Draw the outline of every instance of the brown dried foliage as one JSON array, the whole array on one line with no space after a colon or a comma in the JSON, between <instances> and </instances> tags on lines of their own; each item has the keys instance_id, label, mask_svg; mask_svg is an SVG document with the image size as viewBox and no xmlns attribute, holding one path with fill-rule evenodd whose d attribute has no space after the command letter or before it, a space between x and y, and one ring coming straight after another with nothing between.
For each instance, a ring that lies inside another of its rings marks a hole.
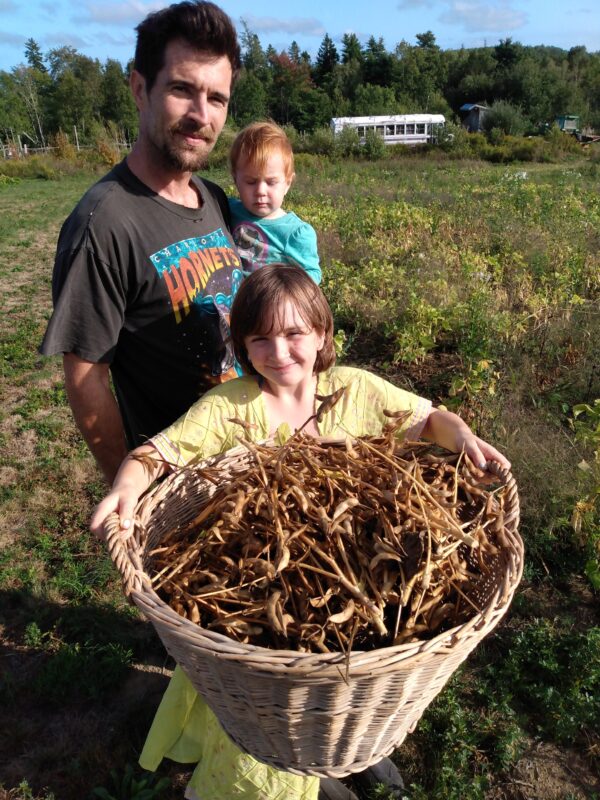
<instances>
[{"instance_id":1,"label":"brown dried foliage","mask_svg":"<svg viewBox=\"0 0 600 800\"><path fill-rule=\"evenodd\" d=\"M450 454L428 443L399 442L396 434L403 417L391 415L392 419L381 437L366 437L333 444L298 433L280 448L244 441L255 461L228 483L221 486L218 469L204 468L204 477L219 486L216 493L188 527L168 534L151 554L153 587L181 616L240 641L274 648L318 652L363 650L427 638L479 612L472 589L490 569L485 563L503 546L503 484L474 470L463 454Z\"/></svg>"}]
</instances>

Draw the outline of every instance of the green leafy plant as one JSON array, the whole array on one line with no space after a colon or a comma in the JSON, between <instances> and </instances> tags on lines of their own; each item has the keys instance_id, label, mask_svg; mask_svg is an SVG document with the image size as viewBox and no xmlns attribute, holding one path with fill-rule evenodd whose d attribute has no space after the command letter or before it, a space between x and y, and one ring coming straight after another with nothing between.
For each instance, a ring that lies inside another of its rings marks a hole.
<instances>
[{"instance_id":1,"label":"green leafy plant","mask_svg":"<svg viewBox=\"0 0 600 800\"><path fill-rule=\"evenodd\" d=\"M136 777L133 767L128 763L121 777L116 769L111 771L112 787L110 791L104 787L97 787L93 789L93 795L101 800L158 800L164 792L170 785L170 780L164 777L160 778L154 774L148 774L140 778Z\"/></svg>"},{"instance_id":2,"label":"green leafy plant","mask_svg":"<svg viewBox=\"0 0 600 800\"><path fill-rule=\"evenodd\" d=\"M572 744L586 740L586 732L598 731L600 727L600 628L594 627L582 632L570 629L564 629L548 620L538 619L529 623L513 636L506 657L501 664L488 667L487 672L496 692L511 697L521 716L534 731L553 741Z\"/></svg>"},{"instance_id":3,"label":"green leafy plant","mask_svg":"<svg viewBox=\"0 0 600 800\"><path fill-rule=\"evenodd\" d=\"M453 377L450 385L449 394L451 398L456 398L457 402L459 403L472 401L474 397L484 392L490 395L495 395L497 382L500 375L494 368L494 364L487 360L483 359L475 363L469 363L463 374Z\"/></svg>"},{"instance_id":4,"label":"green leafy plant","mask_svg":"<svg viewBox=\"0 0 600 800\"><path fill-rule=\"evenodd\" d=\"M73 693L91 699L96 699L115 689L123 678L132 659L132 651L114 643L104 645L87 643L61 643L57 650L49 658L34 680L33 687L37 694L47 702L61 702L66 694Z\"/></svg>"},{"instance_id":5,"label":"green leafy plant","mask_svg":"<svg viewBox=\"0 0 600 800\"><path fill-rule=\"evenodd\" d=\"M575 431L576 440L591 450L593 455L591 462L584 459L579 463L579 469L585 474L589 487L589 492L585 497L577 501L573 512L572 521L573 527L589 556L585 568L585 573L595 590L600 590L600 428L600 399L596 399L593 405L580 404L573 407L573 427Z\"/></svg>"}]
</instances>

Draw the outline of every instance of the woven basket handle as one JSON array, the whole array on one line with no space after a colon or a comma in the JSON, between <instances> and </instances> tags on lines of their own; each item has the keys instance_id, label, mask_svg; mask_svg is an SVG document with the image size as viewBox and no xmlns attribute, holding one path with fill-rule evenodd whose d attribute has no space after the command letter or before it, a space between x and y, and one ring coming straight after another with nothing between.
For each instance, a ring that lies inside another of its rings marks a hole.
<instances>
[{"instance_id":1,"label":"woven basket handle","mask_svg":"<svg viewBox=\"0 0 600 800\"><path fill-rule=\"evenodd\" d=\"M138 571L133 565L126 545L133 535L133 529L125 530L121 529L119 515L113 511L106 519L104 523L104 534L110 556L121 576L125 596L129 596L132 590L141 588L141 582Z\"/></svg>"}]
</instances>

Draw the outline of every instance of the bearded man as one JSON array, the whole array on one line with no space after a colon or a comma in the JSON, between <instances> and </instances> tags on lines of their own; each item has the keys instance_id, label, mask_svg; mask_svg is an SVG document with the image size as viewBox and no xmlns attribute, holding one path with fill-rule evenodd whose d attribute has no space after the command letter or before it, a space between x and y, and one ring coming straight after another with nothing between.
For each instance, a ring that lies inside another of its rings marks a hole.
<instances>
[{"instance_id":1,"label":"bearded man","mask_svg":"<svg viewBox=\"0 0 600 800\"><path fill-rule=\"evenodd\" d=\"M67 395L77 424L109 484L127 452L174 421L209 387L234 375L232 354L227 344L229 307L243 273L231 236L228 204L220 187L193 174L203 168L226 120L231 90L240 70L240 52L234 25L221 9L209 2L181 2L150 15L137 27L138 38L130 84L139 114L139 136L129 155L86 193L61 228L52 282L54 309L40 351L47 355L62 353Z\"/></svg>"}]
</instances>

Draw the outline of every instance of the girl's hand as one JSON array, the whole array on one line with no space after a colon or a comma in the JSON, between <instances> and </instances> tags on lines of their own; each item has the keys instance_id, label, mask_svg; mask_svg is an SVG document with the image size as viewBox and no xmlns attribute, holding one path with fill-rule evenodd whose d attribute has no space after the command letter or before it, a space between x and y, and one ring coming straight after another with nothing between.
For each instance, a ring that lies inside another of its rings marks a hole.
<instances>
[{"instance_id":1,"label":"girl's hand","mask_svg":"<svg viewBox=\"0 0 600 800\"><path fill-rule=\"evenodd\" d=\"M478 437L472 432L468 425L455 414L444 409L433 409L430 413L423 429L422 436L453 452L460 452L464 450L476 468L484 471L488 461L497 461L505 470L510 470L511 465L504 455L491 445Z\"/></svg>"},{"instance_id":2,"label":"girl's hand","mask_svg":"<svg viewBox=\"0 0 600 800\"><path fill-rule=\"evenodd\" d=\"M105 539L103 528L106 518L113 512L118 513L120 520L120 529L125 530L131 527L136 504L143 493L159 475L167 471L169 467L165 462L157 458L157 452L153 445L147 444L137 448L126 457L120 467L110 492L95 508L90 523L90 529L99 539Z\"/></svg>"},{"instance_id":3,"label":"girl's hand","mask_svg":"<svg viewBox=\"0 0 600 800\"><path fill-rule=\"evenodd\" d=\"M106 538L104 532L104 524L108 516L114 512L118 513L120 520L120 526L121 530L126 530L131 527L135 508L139 498L139 494L134 487L120 487L122 488L112 490L94 509L90 523L90 530L94 535L103 540Z\"/></svg>"},{"instance_id":4,"label":"girl's hand","mask_svg":"<svg viewBox=\"0 0 600 800\"><path fill-rule=\"evenodd\" d=\"M458 440L458 450L463 448L473 463L478 469L485 470L487 462L492 461L498 462L503 468L510 471L512 465L505 456L494 447L469 431L469 435L465 435L462 446Z\"/></svg>"}]
</instances>

